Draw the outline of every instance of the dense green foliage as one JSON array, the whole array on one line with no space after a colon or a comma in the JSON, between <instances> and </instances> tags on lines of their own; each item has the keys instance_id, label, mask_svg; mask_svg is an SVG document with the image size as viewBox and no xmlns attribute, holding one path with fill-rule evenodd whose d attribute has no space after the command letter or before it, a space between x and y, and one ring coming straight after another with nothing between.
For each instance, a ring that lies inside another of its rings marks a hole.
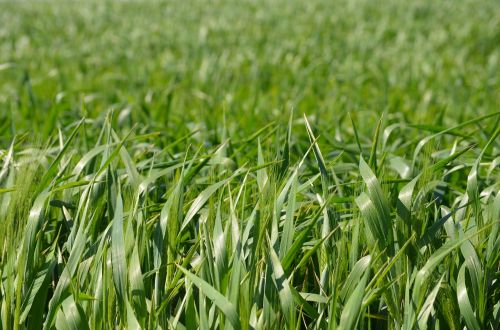
<instances>
[{"instance_id":1,"label":"dense green foliage","mask_svg":"<svg viewBox=\"0 0 500 330\"><path fill-rule=\"evenodd\" d=\"M111 328L192 329L380 329L496 329L500 321L500 80L500 2L491 0L437 1L328 1L324 0L190 1L42 1L0 2L0 329L104 329Z\"/></svg>"}]
</instances>

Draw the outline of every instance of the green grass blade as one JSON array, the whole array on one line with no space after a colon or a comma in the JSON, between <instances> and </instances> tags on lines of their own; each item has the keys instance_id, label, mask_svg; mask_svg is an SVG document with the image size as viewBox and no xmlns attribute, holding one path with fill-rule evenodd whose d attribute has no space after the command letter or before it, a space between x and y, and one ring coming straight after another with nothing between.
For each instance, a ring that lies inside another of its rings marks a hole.
<instances>
[{"instance_id":1,"label":"green grass blade","mask_svg":"<svg viewBox=\"0 0 500 330\"><path fill-rule=\"evenodd\" d=\"M231 324L235 330L240 330L240 322L237 311L233 304L223 295L219 292L212 286L204 280L188 271L188 270L181 266L177 265L177 266L184 274L188 280L198 287L207 297L211 299L214 303L223 313Z\"/></svg>"}]
</instances>

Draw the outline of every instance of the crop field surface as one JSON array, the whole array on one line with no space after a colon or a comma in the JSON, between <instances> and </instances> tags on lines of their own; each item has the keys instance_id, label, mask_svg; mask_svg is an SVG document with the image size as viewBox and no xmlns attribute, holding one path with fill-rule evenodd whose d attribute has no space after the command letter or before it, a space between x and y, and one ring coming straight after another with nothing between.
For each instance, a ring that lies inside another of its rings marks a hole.
<instances>
[{"instance_id":1,"label":"crop field surface","mask_svg":"<svg viewBox=\"0 0 500 330\"><path fill-rule=\"evenodd\" d=\"M313 0L49 1L0 1L0 330L37 329L451 329L497 330L500 318L500 0L426 1Z\"/></svg>"}]
</instances>

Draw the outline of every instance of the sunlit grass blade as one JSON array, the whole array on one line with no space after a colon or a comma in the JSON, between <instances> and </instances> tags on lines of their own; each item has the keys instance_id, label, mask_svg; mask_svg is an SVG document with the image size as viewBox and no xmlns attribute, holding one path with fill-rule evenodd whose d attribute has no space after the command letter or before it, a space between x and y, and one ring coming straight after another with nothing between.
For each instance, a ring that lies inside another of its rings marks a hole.
<instances>
[{"instance_id":1,"label":"sunlit grass blade","mask_svg":"<svg viewBox=\"0 0 500 330\"><path fill-rule=\"evenodd\" d=\"M208 283L199 277L193 274L183 267L178 265L177 267L182 271L187 278L203 292L207 297L211 299L214 303L224 314L228 320L235 330L240 330L240 323L238 315L236 309L232 303L224 296L214 288Z\"/></svg>"},{"instance_id":2,"label":"sunlit grass blade","mask_svg":"<svg viewBox=\"0 0 500 330\"><path fill-rule=\"evenodd\" d=\"M468 295L467 291L467 287L465 277L465 272L466 268L463 264L459 271L457 281L457 294L458 304L463 317L469 329L480 330L481 328L474 314Z\"/></svg>"},{"instance_id":3,"label":"sunlit grass blade","mask_svg":"<svg viewBox=\"0 0 500 330\"><path fill-rule=\"evenodd\" d=\"M364 271L364 274L356 285L355 289L353 290L344 306L341 314L340 321L338 328L342 330L347 329L355 329L357 325L360 316L362 312L361 306L364 296L365 289L370 271L370 265L371 257L367 255L367 259L360 264L360 271Z\"/></svg>"}]
</instances>

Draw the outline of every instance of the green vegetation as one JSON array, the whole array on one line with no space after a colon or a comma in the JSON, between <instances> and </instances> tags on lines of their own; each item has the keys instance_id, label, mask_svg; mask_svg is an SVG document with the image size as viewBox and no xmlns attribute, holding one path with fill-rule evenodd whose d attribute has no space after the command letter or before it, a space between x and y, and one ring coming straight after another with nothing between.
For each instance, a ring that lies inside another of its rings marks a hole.
<instances>
[{"instance_id":1,"label":"green vegetation","mask_svg":"<svg viewBox=\"0 0 500 330\"><path fill-rule=\"evenodd\" d=\"M71 1L0 1L0 329L96 329L119 328L172 329L427 329L496 329L500 321L500 80L500 2L492 0L418 1L319 0L211 1Z\"/></svg>"}]
</instances>

